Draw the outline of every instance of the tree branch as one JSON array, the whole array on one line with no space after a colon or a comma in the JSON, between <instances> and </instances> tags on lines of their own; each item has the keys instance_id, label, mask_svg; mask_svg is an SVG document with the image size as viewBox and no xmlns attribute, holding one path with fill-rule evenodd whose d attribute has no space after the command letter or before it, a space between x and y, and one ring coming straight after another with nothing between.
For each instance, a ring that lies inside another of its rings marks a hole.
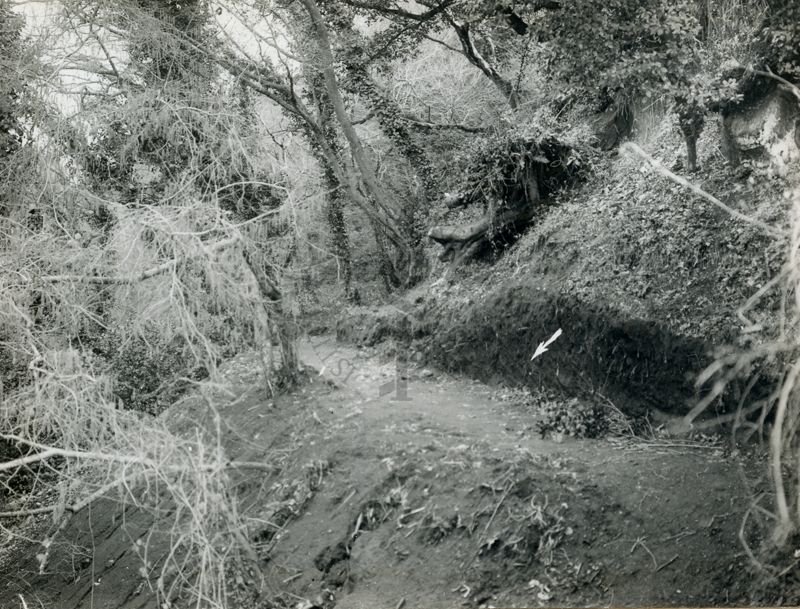
<instances>
[{"instance_id":1,"label":"tree branch","mask_svg":"<svg viewBox=\"0 0 800 609\"><path fill-rule=\"evenodd\" d=\"M506 98L511 108L515 111L519 104L519 95L512 83L505 79L483 56L475 45L471 33L470 23L458 21L450 15L446 13L445 18L455 31L461 44L465 57L475 66L479 69L490 79Z\"/></svg>"},{"instance_id":2,"label":"tree branch","mask_svg":"<svg viewBox=\"0 0 800 609\"><path fill-rule=\"evenodd\" d=\"M483 127L474 127L467 125L456 123L436 123L422 120L411 115L404 114L400 117L411 125L421 129L432 130L457 130L469 133L484 133L487 129Z\"/></svg>"},{"instance_id":3,"label":"tree branch","mask_svg":"<svg viewBox=\"0 0 800 609\"><path fill-rule=\"evenodd\" d=\"M749 69L750 72L756 75L776 80L778 82L787 90L797 98L798 102L800 102L800 87L780 76L770 71L759 70L755 69Z\"/></svg>"},{"instance_id":4,"label":"tree branch","mask_svg":"<svg viewBox=\"0 0 800 609\"><path fill-rule=\"evenodd\" d=\"M127 285L137 283L156 276L166 273L174 268L186 258L170 260L141 273L121 276L102 276L80 275L50 275L37 278L41 281L48 283L58 283L65 282L95 284L106 284ZM239 241L239 236L223 240L218 242L204 249L206 253L211 253L233 245Z\"/></svg>"},{"instance_id":5,"label":"tree branch","mask_svg":"<svg viewBox=\"0 0 800 609\"><path fill-rule=\"evenodd\" d=\"M456 2L458 0L445 0L439 4L431 7L425 13L416 13L398 8L392 8L378 5L360 0L341 0L342 3L358 9L373 11L384 16L393 17L422 22L428 21L441 13Z\"/></svg>"},{"instance_id":6,"label":"tree branch","mask_svg":"<svg viewBox=\"0 0 800 609\"><path fill-rule=\"evenodd\" d=\"M399 118L406 122L410 125L417 128L428 130L455 130L462 131L466 133L484 133L487 129L483 127L473 127L468 125L456 123L438 123L429 121L425 121L409 113L399 114ZM353 125L361 125L376 117L374 113L370 112L360 119L351 121Z\"/></svg>"}]
</instances>

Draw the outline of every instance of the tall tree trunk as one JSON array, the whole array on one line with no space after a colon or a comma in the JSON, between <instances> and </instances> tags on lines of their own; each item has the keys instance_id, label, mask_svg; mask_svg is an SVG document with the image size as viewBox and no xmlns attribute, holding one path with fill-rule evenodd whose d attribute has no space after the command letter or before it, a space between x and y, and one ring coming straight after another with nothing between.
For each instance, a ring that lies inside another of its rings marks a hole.
<instances>
[{"instance_id":1,"label":"tall tree trunk","mask_svg":"<svg viewBox=\"0 0 800 609\"><path fill-rule=\"evenodd\" d=\"M337 265L347 301L358 305L359 296L353 285L351 247L344 212L343 186L338 177L335 169L321 152L318 146L311 146L317 156L323 171L323 181L326 191L326 213L333 252L336 257ZM338 157L341 153L337 140L337 133L334 122L334 111L323 82L318 73L306 73L306 77L310 84L313 96L316 102L320 125L332 151Z\"/></svg>"},{"instance_id":2,"label":"tall tree trunk","mask_svg":"<svg viewBox=\"0 0 800 609\"><path fill-rule=\"evenodd\" d=\"M414 233L412 225L404 226L402 216L386 204L387 198L378 184L374 170L370 170L365 154L345 110L331 64L332 53L324 24L319 19L320 13L313 1L302 0L305 13L309 4L318 18L313 22L315 36L320 27L325 32L327 45L318 45L327 48L327 61L321 62L328 67L322 72L326 92L332 90L334 94L331 98L335 118L347 137L354 159L360 160L355 169L348 163L343 163L333 141L299 97L292 82L283 82L269 65L255 67L231 54L224 56L220 63L233 74L241 79L242 84L274 101L302 128L315 152L333 172L340 185L345 188L350 201L362 211L372 225L379 227L397 255L393 257L393 265L399 269L396 275L409 277L404 283L412 283L419 279L424 268L420 232ZM369 188L367 197L359 189L360 180ZM361 167L366 167L366 172L359 177L355 172L361 172ZM350 125L346 131L344 125Z\"/></svg>"},{"instance_id":3,"label":"tall tree trunk","mask_svg":"<svg viewBox=\"0 0 800 609\"><path fill-rule=\"evenodd\" d=\"M363 64L357 64L351 61L346 65L347 73L347 79L346 86L365 100L377 119L382 131L409 163L421 182L423 197L426 202L436 200L438 187L434 179L431 164L424 151L417 145L408 129L399 105L392 99L382 93L377 85L370 76Z\"/></svg>"},{"instance_id":4,"label":"tall tree trunk","mask_svg":"<svg viewBox=\"0 0 800 609\"><path fill-rule=\"evenodd\" d=\"M373 166L367 158L361 141L356 132L345 107L333 66L335 61L327 28L315 0L300 0L312 20L322 61L322 70L327 93L343 133L348 142L353 159L361 174L362 179L370 195L383 210L389 218L395 221L399 220L395 211L383 203L385 196L384 190L379 183Z\"/></svg>"},{"instance_id":5,"label":"tall tree trunk","mask_svg":"<svg viewBox=\"0 0 800 609\"><path fill-rule=\"evenodd\" d=\"M385 236L379 227L373 221L371 224L376 244L376 249L378 258L377 263L378 271L385 289L387 293L391 293L401 282L397 276L395 269L388 252L388 246Z\"/></svg>"},{"instance_id":6,"label":"tall tree trunk","mask_svg":"<svg viewBox=\"0 0 800 609\"><path fill-rule=\"evenodd\" d=\"M345 90L363 99L378 122L382 131L408 162L419 180L425 202L437 199L437 185L434 179L432 166L423 149L418 146L408 128L406 119L398 103L387 94L375 81L369 72L369 42L354 28L352 16L329 5L328 10L334 11L334 17L339 24L338 31L346 48L341 57L345 68L345 76L341 83Z\"/></svg>"},{"instance_id":7,"label":"tall tree trunk","mask_svg":"<svg viewBox=\"0 0 800 609\"><path fill-rule=\"evenodd\" d=\"M513 83L502 76L499 72L482 54L475 45L471 32L470 24L466 22L462 23L447 15L447 19L455 31L461 44L462 50L467 60L483 72L492 82L507 100L511 109L516 110L519 106L519 93Z\"/></svg>"},{"instance_id":8,"label":"tall tree trunk","mask_svg":"<svg viewBox=\"0 0 800 609\"><path fill-rule=\"evenodd\" d=\"M326 186L329 190L326 213L331 236L331 241L334 254L336 258L347 301L355 304L359 303L360 298L358 292L353 285L351 247L344 214L344 204L341 194L341 186L332 171L326 168L324 172Z\"/></svg>"},{"instance_id":9,"label":"tall tree trunk","mask_svg":"<svg viewBox=\"0 0 800 609\"><path fill-rule=\"evenodd\" d=\"M346 110L334 69L334 58L330 39L327 28L315 0L300 0L312 21L320 55L326 90L339 125L349 145L351 154L370 199L374 202L382 217L373 219L380 222L381 227L400 255L398 271L408 276L403 283L411 283L417 278L413 276L421 253L415 245L420 240L410 233L410 227L404 224L403 219L396 209L387 203L389 198L386 190L382 187Z\"/></svg>"},{"instance_id":10,"label":"tall tree trunk","mask_svg":"<svg viewBox=\"0 0 800 609\"><path fill-rule=\"evenodd\" d=\"M697 156L697 142L704 126L704 116L703 109L692 103L687 103L680 98L677 103L678 107L679 126L684 137L687 150L687 172L694 172L698 169Z\"/></svg>"},{"instance_id":11,"label":"tall tree trunk","mask_svg":"<svg viewBox=\"0 0 800 609\"><path fill-rule=\"evenodd\" d=\"M254 277L258 286L268 317L268 322L272 327L277 340L281 355L281 366L279 374L280 379L284 384L289 385L296 383L298 372L298 359L296 349L296 333L293 325L290 320L285 301L272 268L262 256L245 245L242 250L243 258ZM272 350L271 340L269 344L263 345L262 349ZM272 371L267 369L266 374L270 375Z\"/></svg>"},{"instance_id":12,"label":"tall tree trunk","mask_svg":"<svg viewBox=\"0 0 800 609\"><path fill-rule=\"evenodd\" d=\"M416 253L408 245L410 241L406 239L398 241L400 233L392 230L388 220L360 189L360 183L347 164L343 163L336 153L332 143L318 134L314 134L313 141L323 160L323 167L333 168L333 173L339 185L345 188L350 199L364 214L375 232L378 245L378 255L382 266L385 262L392 268L391 272L382 274L392 278L393 288L410 282L397 280L401 275L402 269L413 268L414 261L402 256L406 252ZM402 258L397 262L388 253L391 246ZM407 274L412 280L416 279L416 275Z\"/></svg>"}]
</instances>

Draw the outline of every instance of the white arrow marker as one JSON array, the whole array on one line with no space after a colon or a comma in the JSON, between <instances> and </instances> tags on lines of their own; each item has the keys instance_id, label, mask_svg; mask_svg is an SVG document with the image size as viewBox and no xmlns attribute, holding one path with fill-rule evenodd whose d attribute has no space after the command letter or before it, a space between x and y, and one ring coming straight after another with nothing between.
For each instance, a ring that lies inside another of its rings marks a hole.
<instances>
[{"instance_id":1,"label":"white arrow marker","mask_svg":"<svg viewBox=\"0 0 800 609\"><path fill-rule=\"evenodd\" d=\"M548 340L538 345L534 353L531 358L531 361L545 353L550 345L562 334L562 329L559 328Z\"/></svg>"}]
</instances>

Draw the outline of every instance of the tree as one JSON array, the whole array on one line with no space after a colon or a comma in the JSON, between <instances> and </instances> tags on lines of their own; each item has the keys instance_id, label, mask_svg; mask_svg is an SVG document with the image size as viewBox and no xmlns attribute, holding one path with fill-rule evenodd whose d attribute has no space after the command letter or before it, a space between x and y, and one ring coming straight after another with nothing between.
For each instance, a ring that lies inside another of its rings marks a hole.
<instances>
[{"instance_id":1,"label":"tree","mask_svg":"<svg viewBox=\"0 0 800 609\"><path fill-rule=\"evenodd\" d=\"M21 32L23 20L11 10L10 0L0 0L0 70L4 75L0 85L0 184L14 184L14 157L21 147L24 129L21 123L22 116L25 112L24 103L22 98L24 83L20 75L21 70L18 64L21 54ZM14 203L3 187L0 191L0 216L8 214L10 205Z\"/></svg>"},{"instance_id":2,"label":"tree","mask_svg":"<svg viewBox=\"0 0 800 609\"><path fill-rule=\"evenodd\" d=\"M16 189L19 151L22 145L21 137L23 130L20 119L23 111L20 102L20 90L23 84L19 76L19 71L13 62L20 54L22 20L12 11L8 0L0 0L0 71L5 75L0 84L0 224L4 232L12 227L3 222L9 216L14 220L22 220L21 224L24 225L26 211L19 209L23 203L18 199L20 189ZM25 368L18 363L19 357L12 324L2 323L0 330L0 397L4 389L9 391L23 380ZM0 244L0 256L5 248Z\"/></svg>"},{"instance_id":3,"label":"tree","mask_svg":"<svg viewBox=\"0 0 800 609\"><path fill-rule=\"evenodd\" d=\"M19 71L12 65L13 59L19 56L20 36L22 25L22 19L13 13L8 0L0 0L0 61L2 61L3 71L6 76L0 86L0 159L6 159L16 151L21 144L20 137L22 130L19 121L19 111L18 102L21 84L18 75Z\"/></svg>"},{"instance_id":4,"label":"tree","mask_svg":"<svg viewBox=\"0 0 800 609\"><path fill-rule=\"evenodd\" d=\"M374 59L366 43L354 30L350 22L344 31L339 31L348 39L343 54L344 73L343 86L349 93L356 95L365 102L371 113L376 119L382 131L413 169L421 184L421 194L422 204L435 198L438 193L433 177L431 164L424 151L416 142L410 130L408 118L399 105L388 95L381 88L370 73L370 59ZM378 69L386 67L378 63Z\"/></svg>"},{"instance_id":5,"label":"tree","mask_svg":"<svg viewBox=\"0 0 800 609\"><path fill-rule=\"evenodd\" d=\"M617 0L602 3L598 0L576 0L568 11L551 11L542 26L542 35L551 47L550 72L553 77L596 100L643 96L651 98L665 96L672 101L680 129L686 141L688 170L696 170L696 143L703 127L707 103L713 94L708 79L699 76L703 53L701 16L694 1L684 0L680 2Z\"/></svg>"},{"instance_id":6,"label":"tree","mask_svg":"<svg viewBox=\"0 0 800 609\"><path fill-rule=\"evenodd\" d=\"M283 371L295 377L297 366L280 290L281 222L270 223L280 212L280 182L267 172L264 137L248 123L228 82L209 74L205 54L193 54L196 43L173 23L156 23L154 14L130 3L66 3L67 14L50 27L69 26L70 42L92 54L58 46L40 59L54 64L39 73L36 87L22 88L29 98L56 93L59 101L45 117L12 110L26 128L24 139L0 159L4 169L21 155L34 155L39 174L13 193L11 217L0 215L0 368L3 377L0 440L19 446L26 458L21 462L3 463L3 474L43 465L59 477L62 503L33 513L53 512L53 537L73 515L108 496L147 518L148 507L169 505L173 544L162 561L143 565L156 579L163 602L170 603L183 591L205 606L230 606L225 574L255 556L240 521L227 472L233 467L220 449L208 459L208 436L189 442L170 434L162 420L128 408L157 412L205 376L216 378L217 364L239 351L261 346L268 360L276 343L278 366L267 361L265 380L274 389ZM70 92L54 76L67 55L88 84ZM40 227L32 231L12 212L34 205L40 213ZM5 346L21 373L8 384ZM215 421L215 398L208 396L210 421ZM48 567L49 550L38 556L42 570ZM0 79L0 94L12 82Z\"/></svg>"},{"instance_id":7,"label":"tree","mask_svg":"<svg viewBox=\"0 0 800 609\"><path fill-rule=\"evenodd\" d=\"M376 37L374 57L376 53L388 53L396 55L414 48L433 31L439 31L449 27L456 35L462 56L485 75L503 96L512 110L518 109L525 94L519 90L519 81L515 82L503 74L496 58L489 57L495 54L496 46L493 38L510 28L516 35L523 36L529 33L528 23L515 10L515 3L508 0L502 2L488 3L472 0L468 2L456 2L452 0L428 1L417 3L427 9L421 12L408 8L400 8L393 4L379 1L343 0L344 4L352 6L373 19L379 16L390 21L392 26ZM561 3L554 0L533 0L522 5L526 16L533 16L540 11L561 9ZM451 50L457 49L448 45Z\"/></svg>"},{"instance_id":8,"label":"tree","mask_svg":"<svg viewBox=\"0 0 800 609\"><path fill-rule=\"evenodd\" d=\"M385 202L390 198L380 184L375 173L374 167L367 157L362 143L353 125L344 103L334 68L335 61L327 26L315 0L301 0L312 22L316 34L321 66L327 93L340 127L348 143L353 158L369 196L377 208L386 218L387 236L406 260L409 276L405 283L413 283L413 279L419 271L415 268L420 254L414 251L416 239L413 234L406 236L409 226L402 226L401 218L397 211Z\"/></svg>"},{"instance_id":9,"label":"tree","mask_svg":"<svg viewBox=\"0 0 800 609\"><path fill-rule=\"evenodd\" d=\"M101 78L113 80L114 87L87 99L74 131L85 142L72 152L73 160L84 170L85 185L104 192L94 210L103 227L94 244L105 249L110 268L95 274L113 278L121 273L112 266L126 255L123 248L139 248L139 256L161 272L141 277L152 285L163 273L173 278L163 318L141 319L148 298L141 292L129 299L134 281L88 281L80 275L62 273L60 282L73 282L95 292L90 310L100 324L109 324L116 331L98 335L96 327L81 338L104 356L114 360L124 346L160 324L157 334L164 350L177 349L184 364L167 372L179 378L214 370L222 354L255 343L265 348L268 383L295 381L297 370L292 324L280 290L281 246L291 252L291 234L276 221L281 203L278 185L261 158L265 150L245 111L231 111L235 90L219 78L219 66L206 60L215 50L205 3L155 3L144 1L119 6L66 4L69 17L81 27L116 38L118 59L107 58L112 69L98 71L91 63L86 66ZM219 271L235 269L231 278L249 272L263 299L259 306L240 289L220 294ZM239 258L216 259L217 243L238 244ZM279 346L281 359L277 371L272 371L271 355L273 339ZM114 323L114 318L130 306L125 323ZM239 315L252 317L239 324L232 323ZM125 374L135 370L120 371L119 382L125 386ZM166 382L153 374L148 382Z\"/></svg>"},{"instance_id":10,"label":"tree","mask_svg":"<svg viewBox=\"0 0 800 609\"><path fill-rule=\"evenodd\" d=\"M335 169L316 145L312 146L322 169L322 176L327 195L327 219L334 253L341 268L342 280L346 299L356 304L360 302L360 297L353 285L351 246L344 211L345 205L346 187L340 182ZM337 159L341 159L342 152L337 141L338 137L334 121L334 112L320 73L308 75L309 86L313 92L312 97L316 99L317 113L326 138L331 144L332 153L336 155ZM313 136L308 139L313 143Z\"/></svg>"}]
</instances>

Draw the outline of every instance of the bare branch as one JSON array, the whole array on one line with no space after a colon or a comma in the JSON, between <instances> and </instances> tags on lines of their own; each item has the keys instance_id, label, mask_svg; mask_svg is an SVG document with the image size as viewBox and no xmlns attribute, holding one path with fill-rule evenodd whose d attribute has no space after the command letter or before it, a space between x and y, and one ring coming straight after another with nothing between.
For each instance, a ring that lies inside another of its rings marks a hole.
<instances>
[{"instance_id":1,"label":"bare branch","mask_svg":"<svg viewBox=\"0 0 800 609\"><path fill-rule=\"evenodd\" d=\"M750 72L756 75L772 79L782 84L784 88L794 95L800 103L800 87L780 76L770 71L759 70L755 69L749 69Z\"/></svg>"},{"instance_id":2,"label":"bare branch","mask_svg":"<svg viewBox=\"0 0 800 609\"><path fill-rule=\"evenodd\" d=\"M467 133L483 133L487 130L482 127L475 127L458 123L440 123L429 121L425 121L408 113L403 113L399 117L413 127L426 130L455 130ZM351 121L353 125L357 125L364 124L375 117L374 113L370 112L360 119Z\"/></svg>"},{"instance_id":3,"label":"bare branch","mask_svg":"<svg viewBox=\"0 0 800 609\"><path fill-rule=\"evenodd\" d=\"M424 121L408 114L404 114L400 117L410 124L418 128L429 130L456 130L468 133L482 133L486 131L486 129L482 127L475 127L458 123L437 123L428 121Z\"/></svg>"},{"instance_id":4,"label":"bare branch","mask_svg":"<svg viewBox=\"0 0 800 609\"><path fill-rule=\"evenodd\" d=\"M686 188L695 194L723 210L731 216L760 228L766 233L776 237L785 238L788 236L786 232L769 225L759 220L750 217L732 208L688 180L673 173L662 164L649 155L637 145L631 142L627 142L622 145L622 149L632 153L640 157L659 174Z\"/></svg>"},{"instance_id":5,"label":"bare branch","mask_svg":"<svg viewBox=\"0 0 800 609\"><path fill-rule=\"evenodd\" d=\"M511 82L504 78L497 70L483 55L476 46L471 31L471 23L457 21L451 14L445 13L446 20L452 26L459 38L465 57L488 77L502 93L506 98L512 110L516 110L519 105L519 93Z\"/></svg>"},{"instance_id":6,"label":"bare branch","mask_svg":"<svg viewBox=\"0 0 800 609\"><path fill-rule=\"evenodd\" d=\"M165 273L175 268L178 264L187 258L181 259L173 259L140 273L126 276L102 276L80 275L51 275L38 278L41 281L49 283L70 282L74 283L127 285L137 283L145 280ZM208 247L204 248L206 253L211 253L231 246L239 241L239 237L238 236L220 241Z\"/></svg>"},{"instance_id":7,"label":"bare branch","mask_svg":"<svg viewBox=\"0 0 800 609\"><path fill-rule=\"evenodd\" d=\"M443 41L431 36L427 35L426 34L425 38L430 41L435 43L459 55L464 56L465 54L463 50L455 47Z\"/></svg>"},{"instance_id":8,"label":"bare branch","mask_svg":"<svg viewBox=\"0 0 800 609\"><path fill-rule=\"evenodd\" d=\"M415 13L411 11L398 8L392 8L378 5L360 0L342 0L342 3L355 8L372 11L387 17L391 17L415 21L422 23L430 20L457 2L457 0L445 0L437 5L433 6L423 13Z\"/></svg>"}]
</instances>

